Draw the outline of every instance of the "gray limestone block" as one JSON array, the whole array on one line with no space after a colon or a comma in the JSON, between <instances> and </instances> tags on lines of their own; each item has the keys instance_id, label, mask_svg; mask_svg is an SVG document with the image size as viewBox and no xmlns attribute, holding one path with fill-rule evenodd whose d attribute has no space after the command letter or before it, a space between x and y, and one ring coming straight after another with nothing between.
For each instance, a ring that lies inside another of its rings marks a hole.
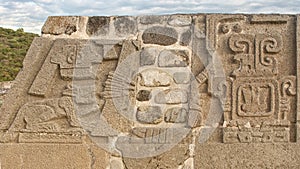
<instances>
[{"instance_id":1,"label":"gray limestone block","mask_svg":"<svg viewBox=\"0 0 300 169\"><path fill-rule=\"evenodd\" d=\"M183 33L181 35L179 42L179 44L184 46L188 46L191 40L192 34L193 33L189 30L188 30Z\"/></svg>"},{"instance_id":2,"label":"gray limestone block","mask_svg":"<svg viewBox=\"0 0 300 169\"><path fill-rule=\"evenodd\" d=\"M91 36L104 35L108 34L109 31L110 17L92 16L94 17L89 17L86 30L87 34Z\"/></svg>"},{"instance_id":3,"label":"gray limestone block","mask_svg":"<svg viewBox=\"0 0 300 169\"><path fill-rule=\"evenodd\" d=\"M143 107L138 107L137 113L136 117L139 122L147 124L157 124L161 122L162 120L163 114L161 108L158 106L141 106Z\"/></svg>"},{"instance_id":4,"label":"gray limestone block","mask_svg":"<svg viewBox=\"0 0 300 169\"><path fill-rule=\"evenodd\" d=\"M187 118L187 110L185 108L177 107L172 107L174 108L170 108L165 112L165 116L164 118L165 122L172 123L182 123L186 122Z\"/></svg>"},{"instance_id":5,"label":"gray limestone block","mask_svg":"<svg viewBox=\"0 0 300 169\"><path fill-rule=\"evenodd\" d=\"M137 31L137 22L135 17L120 16L115 18L114 23L115 31L117 35L122 36L126 35L135 34Z\"/></svg>"},{"instance_id":6,"label":"gray limestone block","mask_svg":"<svg viewBox=\"0 0 300 169\"><path fill-rule=\"evenodd\" d=\"M151 91L149 90L142 90L138 91L138 92L136 96L136 99L139 101L149 101L151 98Z\"/></svg>"},{"instance_id":7,"label":"gray limestone block","mask_svg":"<svg viewBox=\"0 0 300 169\"><path fill-rule=\"evenodd\" d=\"M178 84L186 84L190 82L190 72L175 72L173 75L174 81Z\"/></svg>"},{"instance_id":8,"label":"gray limestone block","mask_svg":"<svg viewBox=\"0 0 300 169\"><path fill-rule=\"evenodd\" d=\"M189 26L192 22L192 17L189 15L171 15L168 20L168 24L172 26L177 26L179 27L184 26Z\"/></svg>"},{"instance_id":9,"label":"gray limestone block","mask_svg":"<svg viewBox=\"0 0 300 169\"><path fill-rule=\"evenodd\" d=\"M164 16L150 15L146 15L144 16L140 16L139 18L139 22L142 24L148 25L151 24L160 24L164 21L166 17Z\"/></svg>"},{"instance_id":10,"label":"gray limestone block","mask_svg":"<svg viewBox=\"0 0 300 169\"><path fill-rule=\"evenodd\" d=\"M155 102L159 104L176 104L187 103L188 99L188 94L186 90L180 89L170 89L159 92L155 97Z\"/></svg>"},{"instance_id":11,"label":"gray limestone block","mask_svg":"<svg viewBox=\"0 0 300 169\"><path fill-rule=\"evenodd\" d=\"M158 57L159 53L159 50L155 48L146 48L143 50L142 51L140 55L140 64L141 66L150 65L154 65L157 57Z\"/></svg>"},{"instance_id":12,"label":"gray limestone block","mask_svg":"<svg viewBox=\"0 0 300 169\"><path fill-rule=\"evenodd\" d=\"M161 67L185 67L189 65L189 58L188 53L187 51L179 50L163 50L160 54L158 60L158 65Z\"/></svg>"},{"instance_id":13,"label":"gray limestone block","mask_svg":"<svg viewBox=\"0 0 300 169\"><path fill-rule=\"evenodd\" d=\"M64 17L62 16L50 16L46 21L43 27L42 28L42 34L51 34L56 35L65 34L70 35L78 30L78 26L77 26L79 21L79 17L75 16Z\"/></svg>"},{"instance_id":14,"label":"gray limestone block","mask_svg":"<svg viewBox=\"0 0 300 169\"><path fill-rule=\"evenodd\" d=\"M178 39L178 33L174 28L158 26L154 26L147 29L143 32L142 38L144 43L147 44L155 44L165 46L171 45L176 43Z\"/></svg>"}]
</instances>

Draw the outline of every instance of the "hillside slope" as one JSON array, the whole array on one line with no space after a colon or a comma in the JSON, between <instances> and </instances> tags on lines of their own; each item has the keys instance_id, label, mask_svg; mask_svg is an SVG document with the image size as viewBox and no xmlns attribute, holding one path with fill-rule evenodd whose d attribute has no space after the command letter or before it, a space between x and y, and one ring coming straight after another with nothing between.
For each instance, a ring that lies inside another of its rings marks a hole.
<instances>
[{"instance_id":1,"label":"hillside slope","mask_svg":"<svg viewBox=\"0 0 300 169\"><path fill-rule=\"evenodd\" d=\"M3 81L10 81L14 79L19 71L22 67L22 63L27 51L28 50L33 39L38 36L37 34L29 33L24 32L22 28L18 29L15 32L14 30L0 27L0 82Z\"/></svg>"}]
</instances>

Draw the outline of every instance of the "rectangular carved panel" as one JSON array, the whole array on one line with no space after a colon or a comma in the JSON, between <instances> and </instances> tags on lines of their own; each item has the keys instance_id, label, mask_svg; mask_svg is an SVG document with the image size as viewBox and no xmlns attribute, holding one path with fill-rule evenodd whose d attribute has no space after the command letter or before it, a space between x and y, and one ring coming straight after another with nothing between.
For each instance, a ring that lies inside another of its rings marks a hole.
<instances>
[{"instance_id":1,"label":"rectangular carved panel","mask_svg":"<svg viewBox=\"0 0 300 169\"><path fill-rule=\"evenodd\" d=\"M276 16L260 15L246 16L236 15L220 16L210 15L208 21L207 29L215 33L209 35L209 44L215 51L215 55L217 55L223 64L222 68L226 78L232 82L226 83L226 96L222 98L221 96L217 94L223 101L224 119L223 140L226 143L243 142L286 142L295 141L295 136L296 114L296 110L294 105L296 101L296 74L295 69L297 60L293 51L292 47L295 41L295 37L290 32L295 25L294 18L289 16ZM229 103L225 100L232 100ZM228 106L233 108L228 110ZM264 129L266 125L268 130Z\"/></svg>"}]
</instances>

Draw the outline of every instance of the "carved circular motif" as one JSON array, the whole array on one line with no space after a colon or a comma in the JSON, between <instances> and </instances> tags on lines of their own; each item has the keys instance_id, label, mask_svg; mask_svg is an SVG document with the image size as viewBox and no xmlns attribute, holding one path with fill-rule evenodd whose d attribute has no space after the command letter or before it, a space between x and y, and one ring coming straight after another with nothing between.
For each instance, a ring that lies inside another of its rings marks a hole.
<instances>
[{"instance_id":1,"label":"carved circular motif","mask_svg":"<svg viewBox=\"0 0 300 169\"><path fill-rule=\"evenodd\" d=\"M211 112L216 111L216 107L221 107L218 99L223 99L224 93L217 85L225 83L225 76L217 54L207 55L206 51L199 51L196 53L187 46L183 46L179 47L175 44L170 46L146 45L138 46L135 40L113 41L108 41L92 39L87 41L86 45L81 48L80 57L76 58L76 65L74 71L74 77L73 81L75 110L81 126L95 143L102 148L114 154L120 154L125 157L139 158L156 156L165 152L177 145L192 132L201 132L200 137L195 139L201 143L206 141L214 130L222 115L222 113L213 116ZM208 107L213 107L213 109L209 109L205 119L202 114L203 99L198 87L205 83L211 83L208 90L216 97L212 97ZM199 74L195 75L192 72L193 57L200 62L204 57L208 60L212 60ZM102 50L102 55L96 54L100 52L94 49ZM100 63L98 67L92 67L96 63Z\"/></svg>"}]
</instances>

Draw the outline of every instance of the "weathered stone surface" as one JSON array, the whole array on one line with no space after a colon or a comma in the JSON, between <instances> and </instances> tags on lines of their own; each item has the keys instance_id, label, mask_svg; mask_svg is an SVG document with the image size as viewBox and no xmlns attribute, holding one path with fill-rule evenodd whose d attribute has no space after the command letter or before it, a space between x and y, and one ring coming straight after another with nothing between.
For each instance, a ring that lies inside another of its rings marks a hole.
<instances>
[{"instance_id":1,"label":"weathered stone surface","mask_svg":"<svg viewBox=\"0 0 300 169\"><path fill-rule=\"evenodd\" d=\"M11 87L13 82L1 82L0 85L0 108L1 106L2 105L5 98L6 93L7 94Z\"/></svg>"},{"instance_id":2,"label":"weathered stone surface","mask_svg":"<svg viewBox=\"0 0 300 169\"><path fill-rule=\"evenodd\" d=\"M105 169L146 168L174 168L178 169L225 168L299 168L300 112L300 86L299 82L300 68L300 17L295 15L191 14L181 15L122 17L80 17L76 16L62 17L49 17L42 29L42 37L35 39L25 58L22 69L15 80L9 92L7 87L0 88L0 105L3 93L6 93L0 111L0 168L101 168Z\"/></svg>"},{"instance_id":3,"label":"weathered stone surface","mask_svg":"<svg viewBox=\"0 0 300 169\"><path fill-rule=\"evenodd\" d=\"M165 116L164 118L165 122L172 123L182 123L186 122L187 118L187 113L186 109L178 107L173 107L175 108L171 108L166 111Z\"/></svg>"},{"instance_id":4,"label":"weathered stone surface","mask_svg":"<svg viewBox=\"0 0 300 169\"><path fill-rule=\"evenodd\" d=\"M159 156L152 158L135 159L133 158L124 158L124 161L125 165L128 169L143 168L147 169L160 168L176 168L182 164L188 157L188 145L177 145L176 147L165 153ZM177 152L181 152L182 153L177 153Z\"/></svg>"},{"instance_id":5,"label":"weathered stone surface","mask_svg":"<svg viewBox=\"0 0 300 169\"><path fill-rule=\"evenodd\" d=\"M191 24L192 23L192 19L190 15L172 15L168 20L168 24L172 26L187 26Z\"/></svg>"},{"instance_id":6,"label":"weathered stone surface","mask_svg":"<svg viewBox=\"0 0 300 169\"><path fill-rule=\"evenodd\" d=\"M190 72L176 72L172 75L174 76L174 81L179 84L185 84L190 82Z\"/></svg>"},{"instance_id":7,"label":"weathered stone surface","mask_svg":"<svg viewBox=\"0 0 300 169\"><path fill-rule=\"evenodd\" d=\"M56 35L65 34L70 35L78 30L78 26L77 25L79 21L80 18L78 17L73 16L67 17L56 16L52 16L48 18L42 29L42 33L45 34L52 34Z\"/></svg>"},{"instance_id":8,"label":"weathered stone surface","mask_svg":"<svg viewBox=\"0 0 300 169\"><path fill-rule=\"evenodd\" d=\"M179 40L180 45L187 46L188 46L191 40L192 34L193 33L189 30L185 31L187 32L182 33L181 37L180 38L180 42Z\"/></svg>"},{"instance_id":9,"label":"weathered stone surface","mask_svg":"<svg viewBox=\"0 0 300 169\"><path fill-rule=\"evenodd\" d=\"M110 161L110 168L119 169L123 169L124 167L124 166L123 162L121 158L112 157L112 159Z\"/></svg>"},{"instance_id":10,"label":"weathered stone surface","mask_svg":"<svg viewBox=\"0 0 300 169\"><path fill-rule=\"evenodd\" d=\"M161 24L164 20L166 18L165 16L149 15L145 15L147 16L143 16L139 17L141 25L142 24L147 24L145 25L152 24Z\"/></svg>"},{"instance_id":11,"label":"weathered stone surface","mask_svg":"<svg viewBox=\"0 0 300 169\"><path fill-rule=\"evenodd\" d=\"M147 90L140 90L139 92L138 90L137 96L136 96L138 101L149 101L151 98L151 91Z\"/></svg>"},{"instance_id":12,"label":"weathered stone surface","mask_svg":"<svg viewBox=\"0 0 300 169\"><path fill-rule=\"evenodd\" d=\"M180 50L173 51L165 50L161 52L158 59L158 63L160 67L185 67L189 65L189 59L188 52L186 51L178 51Z\"/></svg>"},{"instance_id":13,"label":"weathered stone surface","mask_svg":"<svg viewBox=\"0 0 300 169\"><path fill-rule=\"evenodd\" d=\"M148 169L157 168L177 168L182 165L189 158L191 154L189 145L192 143L192 138L190 134L188 134L183 140L179 142L171 148L166 149L164 152L160 154L153 157L147 158L124 158L124 163L127 168L144 168ZM156 146L161 147L161 143ZM154 140L149 139L147 140L152 141ZM146 153L150 153L152 152L148 152ZM177 153L180 152L182 153Z\"/></svg>"},{"instance_id":14,"label":"weathered stone surface","mask_svg":"<svg viewBox=\"0 0 300 169\"><path fill-rule=\"evenodd\" d=\"M114 24L116 33L123 36L124 35L135 34L136 32L136 20L134 18L128 17L117 17L115 20Z\"/></svg>"},{"instance_id":15,"label":"weathered stone surface","mask_svg":"<svg viewBox=\"0 0 300 169\"><path fill-rule=\"evenodd\" d=\"M175 104L186 103L188 100L188 95L186 91L181 89L170 89L163 91L159 93L155 96L155 102L161 104Z\"/></svg>"},{"instance_id":16,"label":"weathered stone surface","mask_svg":"<svg viewBox=\"0 0 300 169\"><path fill-rule=\"evenodd\" d=\"M1 161L1 168L29 168L36 169L43 168L47 169L60 168L90 168L94 165L91 156L90 152L88 147L83 145L75 145L77 144L72 145L38 144L6 144L0 145L1 155L0 154ZM97 156L102 156L103 159L97 158L97 163L101 163L103 165L98 168L106 168L102 166L107 165L108 161L106 161L105 156L105 152L97 153Z\"/></svg>"},{"instance_id":17,"label":"weathered stone surface","mask_svg":"<svg viewBox=\"0 0 300 169\"><path fill-rule=\"evenodd\" d=\"M138 107L137 110L137 115L136 117L139 122L149 124L156 124L161 122L162 120L163 114L160 107L156 106L145 106L143 107Z\"/></svg>"},{"instance_id":18,"label":"weathered stone surface","mask_svg":"<svg viewBox=\"0 0 300 169\"><path fill-rule=\"evenodd\" d=\"M178 38L178 34L176 30L172 28L168 27L155 26L150 28L149 28L144 31L142 37L144 43L147 44L156 44L166 46L171 45L177 42Z\"/></svg>"},{"instance_id":19,"label":"weathered stone surface","mask_svg":"<svg viewBox=\"0 0 300 169\"><path fill-rule=\"evenodd\" d=\"M155 69L149 69L151 70L146 70L140 73L141 77L140 85L148 87L166 86L169 86L172 80L169 74L165 72L160 71Z\"/></svg>"},{"instance_id":20,"label":"weathered stone surface","mask_svg":"<svg viewBox=\"0 0 300 169\"><path fill-rule=\"evenodd\" d=\"M153 48L148 48L144 49L141 53L140 58L141 66L150 65L154 65L156 60L156 58L159 53L159 51L157 49Z\"/></svg>"},{"instance_id":21,"label":"weathered stone surface","mask_svg":"<svg viewBox=\"0 0 300 169\"><path fill-rule=\"evenodd\" d=\"M200 169L228 168L240 168L244 169L253 168L297 168L300 166L299 159L299 147L296 143L286 144L227 144L213 143L211 144L201 144L197 145L195 150L196 154L194 162L195 168ZM207 156L203 156L203 153L207 154Z\"/></svg>"},{"instance_id":22,"label":"weathered stone surface","mask_svg":"<svg viewBox=\"0 0 300 169\"><path fill-rule=\"evenodd\" d=\"M99 35L105 35L107 34L109 30L110 18L108 17L101 17L96 16L92 17L89 17L86 30L88 35L96 36Z\"/></svg>"}]
</instances>

